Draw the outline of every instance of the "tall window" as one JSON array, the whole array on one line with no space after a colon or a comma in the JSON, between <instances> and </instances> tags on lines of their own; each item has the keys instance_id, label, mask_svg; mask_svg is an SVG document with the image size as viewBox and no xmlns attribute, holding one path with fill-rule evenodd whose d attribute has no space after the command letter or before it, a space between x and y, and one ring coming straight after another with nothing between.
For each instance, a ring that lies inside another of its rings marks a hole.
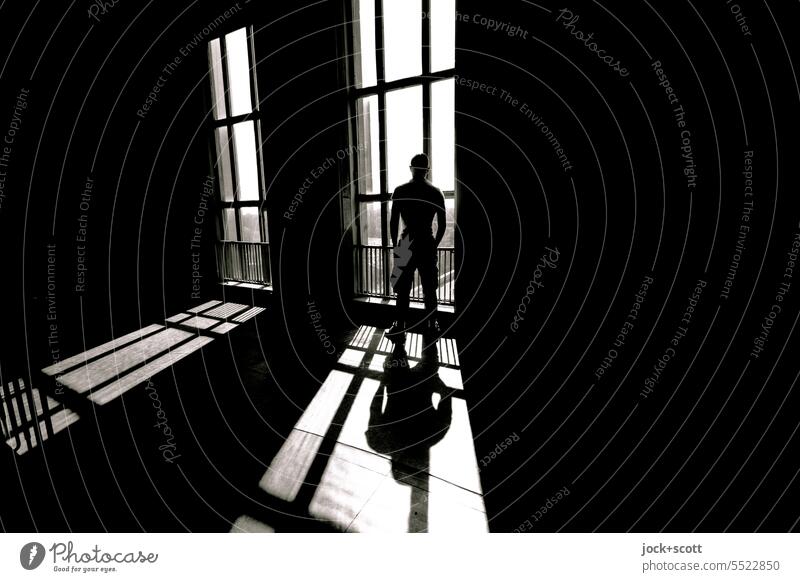
<instances>
[{"instance_id":1,"label":"tall window","mask_svg":"<svg viewBox=\"0 0 800 582\"><path fill-rule=\"evenodd\" d=\"M260 117L252 34L250 27L237 30L210 42L208 46L211 86L215 157L213 161L220 186L220 213L218 225L219 242L217 246L218 267L220 276L224 281L268 285L270 278L267 220L264 199L264 183L261 153Z\"/></svg>"},{"instance_id":2,"label":"tall window","mask_svg":"<svg viewBox=\"0 0 800 582\"><path fill-rule=\"evenodd\" d=\"M447 231L439 250L440 284L438 294L440 303L453 303L455 186L454 100L456 0L352 0L351 119L351 139L358 147L359 157L353 165L354 176L352 194L354 198L358 276L356 287L359 294L387 297L391 296L389 281L391 266L389 223L392 191L410 179L409 164L413 155L423 152L429 156L432 168L430 180L444 192L447 215ZM414 285L411 298L419 298L419 285Z\"/></svg>"}]
</instances>

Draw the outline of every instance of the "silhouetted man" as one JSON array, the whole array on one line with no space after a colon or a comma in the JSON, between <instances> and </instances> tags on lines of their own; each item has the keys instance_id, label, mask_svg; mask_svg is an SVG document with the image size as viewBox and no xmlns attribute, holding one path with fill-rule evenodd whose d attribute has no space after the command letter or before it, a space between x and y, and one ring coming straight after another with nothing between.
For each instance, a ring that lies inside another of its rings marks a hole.
<instances>
[{"instance_id":1,"label":"silhouetted man","mask_svg":"<svg viewBox=\"0 0 800 582\"><path fill-rule=\"evenodd\" d=\"M415 270L419 271L424 296L426 325L429 333L438 335L439 329L436 318L438 277L438 261L437 248L444 236L446 228L446 217L443 193L428 180L429 161L425 153L413 156L410 165L412 180L396 189L392 197L393 202L390 223L390 229L395 261L392 277L393 288L397 296L396 322L385 335L391 340L402 343L405 338L410 293ZM399 218L403 218L405 227L398 243ZM432 226L434 215L437 219L437 234L433 237Z\"/></svg>"}]
</instances>

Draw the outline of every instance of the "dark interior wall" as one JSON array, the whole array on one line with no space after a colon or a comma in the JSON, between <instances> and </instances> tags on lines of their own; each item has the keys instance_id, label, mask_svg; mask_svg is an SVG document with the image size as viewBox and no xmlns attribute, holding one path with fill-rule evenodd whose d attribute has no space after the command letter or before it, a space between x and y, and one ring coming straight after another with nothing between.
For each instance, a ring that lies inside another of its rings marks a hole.
<instances>
[{"instance_id":1,"label":"dark interior wall","mask_svg":"<svg viewBox=\"0 0 800 582\"><path fill-rule=\"evenodd\" d=\"M274 332L287 335L294 341L310 341L313 354L321 349L308 315L308 302L312 301L320 312L327 330L332 334L343 321L342 301L352 297L351 275L339 276L337 256L351 257L351 238L342 235L340 188L347 184L351 158L347 152L348 111L343 71L345 56L341 46L343 27L341 2L325 2L303 7L275 9L274 19L261 15L254 23L260 96L263 114L262 133L272 258L273 304L285 319Z\"/></svg>"},{"instance_id":2,"label":"dark interior wall","mask_svg":"<svg viewBox=\"0 0 800 582\"><path fill-rule=\"evenodd\" d=\"M462 358L479 460L513 433L522 438L481 472L489 511L498 530L514 529L564 485L594 504L566 527L580 530L582 523L598 524L640 478L648 500L675 474L680 476L647 516L661 524L692 490L691 470L706 472L718 452L701 449L682 474L683 453L693 450L722 407L743 418L760 387L736 381L775 290L797 220L797 196L778 196L777 176L794 141L791 128L774 120L794 118L792 73L769 13L748 12L750 26L763 30L753 48L724 6L696 6L697 14L679 3L657 3L658 14L645 3L619 5L573 2L566 8L579 17L574 28L589 34L630 71L624 78L597 58L557 20L562 5L510 1L491 6L479 1L459 0L457 73L486 87L456 89L458 162L461 197L458 219L464 245L463 264L457 288ZM735 248L742 211L744 151L755 150L758 192L745 250L730 298L719 297ZM688 332L652 398L641 400L642 384L672 340L697 282L701 278L708 284ZM646 276L654 278L634 326L622 347L614 344ZM541 127L524 114L523 103L545 122L563 147L574 169L565 172ZM686 113L683 129L652 64L659 60ZM714 473L693 502L696 508L727 485L732 471ZM612 523L629 524L648 507L629 499L613 517ZM697 175L696 187L690 185L681 130L688 129ZM514 37L473 20L477 16L522 29ZM547 246L560 250L557 266L539 265ZM614 347L616 356L603 376L594 374ZM798 178L781 174L781 192L789 192ZM768 399L777 406L782 388L778 381ZM544 530L564 516L535 525ZM666 451L661 464L647 456ZM619 22L639 31L636 39ZM784 78L792 91L778 90ZM503 89L519 102L504 100ZM743 437L751 445L758 435Z\"/></svg>"}]
</instances>

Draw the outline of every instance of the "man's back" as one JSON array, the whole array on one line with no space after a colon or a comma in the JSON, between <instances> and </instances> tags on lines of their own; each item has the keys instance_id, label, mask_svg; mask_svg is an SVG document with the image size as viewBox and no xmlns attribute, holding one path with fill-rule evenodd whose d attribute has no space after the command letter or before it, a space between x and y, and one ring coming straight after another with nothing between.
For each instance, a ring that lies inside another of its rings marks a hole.
<instances>
[{"instance_id":1,"label":"man's back","mask_svg":"<svg viewBox=\"0 0 800 582\"><path fill-rule=\"evenodd\" d=\"M409 182L398 187L393 194L392 199L406 227L404 233L409 234L412 238L419 237L432 237L432 223L437 211L444 212L444 197L441 191L428 181L424 179L414 179Z\"/></svg>"}]
</instances>

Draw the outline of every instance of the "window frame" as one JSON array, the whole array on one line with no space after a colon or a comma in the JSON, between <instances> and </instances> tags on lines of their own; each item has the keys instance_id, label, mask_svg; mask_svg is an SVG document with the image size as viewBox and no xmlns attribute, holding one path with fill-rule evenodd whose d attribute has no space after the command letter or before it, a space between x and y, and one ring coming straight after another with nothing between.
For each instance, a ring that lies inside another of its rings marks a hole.
<instances>
[{"instance_id":1,"label":"window frame","mask_svg":"<svg viewBox=\"0 0 800 582\"><path fill-rule=\"evenodd\" d=\"M223 91L225 102L225 115L216 120L211 107L209 125L212 138L213 163L219 182L218 212L216 221L218 241L222 243L232 242L269 244L269 237L265 191L265 184L262 151L261 114L256 70L255 66L256 62L253 38L253 27L249 25L231 31L209 40L209 44L219 40L222 72ZM231 115L231 100L228 67L226 36L243 29L246 31L251 107L251 112L234 116ZM248 121L252 121L255 147L258 200L239 200L240 191L237 173L234 137L234 125ZM240 212L241 208L257 208L259 228L259 241L243 241ZM224 200L223 191L224 185L220 177L220 155L227 155L233 194L231 201ZM235 238L225 238L225 211L233 208L236 228ZM228 131L228 143L224 154L217 151L215 131L223 127ZM212 99L215 99L213 80L213 72L210 65L209 70Z\"/></svg>"},{"instance_id":2,"label":"window frame","mask_svg":"<svg viewBox=\"0 0 800 582\"><path fill-rule=\"evenodd\" d=\"M349 129L351 145L358 145L358 99L377 94L378 106L380 185L379 194L362 194L359 190L360 177L358 167L358 160L351 160L351 193L353 209L353 242L358 247L370 246L362 243L361 232L361 204L365 202L381 202L381 238L383 247L389 247L388 208L392 193L388 191L388 164L386 130L386 94L391 91L416 86L422 86L422 107L423 151L429 158L432 168L435 161L432 156L431 85L436 82L451 79L455 82L455 67L435 72L431 72L431 20L430 16L431 0L421 0L420 24L422 28L421 43L422 70L420 75L402 78L387 82L385 78L385 65L383 13L383 0L373 0L375 5L375 52L376 84L365 87L356 87L357 69L360 63L359 41L356 37L358 17L355 13L354 0L344 0L347 19L350 24L348 32L345 36L348 42L349 66L347 83L348 89ZM445 199L456 199L455 190L443 192ZM389 273L386 269L387 287Z\"/></svg>"}]
</instances>

